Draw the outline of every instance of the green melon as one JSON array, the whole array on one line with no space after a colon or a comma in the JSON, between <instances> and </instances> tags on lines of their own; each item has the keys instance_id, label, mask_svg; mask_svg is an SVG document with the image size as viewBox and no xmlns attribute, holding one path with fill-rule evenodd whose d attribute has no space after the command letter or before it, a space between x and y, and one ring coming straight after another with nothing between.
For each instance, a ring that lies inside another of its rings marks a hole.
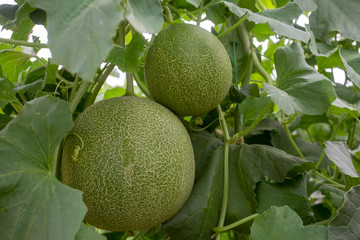
<instances>
[{"instance_id":1,"label":"green melon","mask_svg":"<svg viewBox=\"0 0 360 240\"><path fill-rule=\"evenodd\" d=\"M88 208L85 218L85 221L99 228L114 231L137 230L154 227L168 219L178 212L187 199L192 189L194 178L194 156L190 138L185 128L179 119L170 110L151 100L134 96L124 96L105 100L94 104L85 110L76 121L73 129L67 138L63 150L61 170L63 182L72 187L83 191L83 199Z\"/></svg>"},{"instance_id":2,"label":"green melon","mask_svg":"<svg viewBox=\"0 0 360 240\"><path fill-rule=\"evenodd\" d=\"M211 33L199 27L188 24L174 24L162 30L156 37L155 40L148 50L145 60L145 79L149 91L154 100L166 106L177 114L182 116L199 115L216 107L226 97L232 81L232 66L226 50L221 42Z\"/></svg>"}]
</instances>

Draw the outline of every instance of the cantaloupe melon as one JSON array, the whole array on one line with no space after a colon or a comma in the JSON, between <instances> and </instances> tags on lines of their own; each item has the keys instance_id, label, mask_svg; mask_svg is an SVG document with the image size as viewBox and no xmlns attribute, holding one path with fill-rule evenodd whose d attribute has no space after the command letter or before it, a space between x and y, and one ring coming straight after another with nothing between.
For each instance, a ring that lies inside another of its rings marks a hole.
<instances>
[{"instance_id":1,"label":"cantaloupe melon","mask_svg":"<svg viewBox=\"0 0 360 240\"><path fill-rule=\"evenodd\" d=\"M173 24L161 31L156 37L154 42L148 49L145 60L145 78L148 89L154 100L164 105L179 115L185 116L192 115L199 115L216 107L226 97L232 81L232 66L227 51L221 42L214 35L200 27L188 24Z\"/></svg>"},{"instance_id":2,"label":"cantaloupe melon","mask_svg":"<svg viewBox=\"0 0 360 240\"><path fill-rule=\"evenodd\" d=\"M113 231L136 230L151 228L170 218L183 206L191 191L194 179L194 156L190 138L185 128L179 119L170 110L151 100L134 96L124 96L100 101L87 108L78 118L73 129L68 136L64 145L61 165L62 179L64 183L83 192L83 199L88 208L85 221L99 228Z\"/></svg>"}]
</instances>

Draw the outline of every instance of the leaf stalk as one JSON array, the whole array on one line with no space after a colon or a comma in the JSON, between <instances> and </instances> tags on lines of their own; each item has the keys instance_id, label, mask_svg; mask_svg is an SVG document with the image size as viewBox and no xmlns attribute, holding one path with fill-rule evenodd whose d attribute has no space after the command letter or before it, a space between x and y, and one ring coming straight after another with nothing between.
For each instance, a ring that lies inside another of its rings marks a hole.
<instances>
[{"instance_id":1,"label":"leaf stalk","mask_svg":"<svg viewBox=\"0 0 360 240\"><path fill-rule=\"evenodd\" d=\"M215 232L224 232L232 229L239 226L256 218L259 214L257 213L254 214L249 216L226 226L220 228L218 227L214 227L213 230Z\"/></svg>"},{"instance_id":2,"label":"leaf stalk","mask_svg":"<svg viewBox=\"0 0 360 240\"><path fill-rule=\"evenodd\" d=\"M23 41L10 39L0 38L0 42L9 44L23 46L37 48L48 48L50 47L46 44L39 43L35 43Z\"/></svg>"},{"instance_id":3,"label":"leaf stalk","mask_svg":"<svg viewBox=\"0 0 360 240\"><path fill-rule=\"evenodd\" d=\"M265 107L263 110L253 122L250 126L243 131L239 133L234 135L232 138L231 142L235 142L243 136L249 133L253 128L257 126L258 123L262 120L265 115L274 104L271 100Z\"/></svg>"},{"instance_id":4,"label":"leaf stalk","mask_svg":"<svg viewBox=\"0 0 360 240\"><path fill-rule=\"evenodd\" d=\"M232 31L236 28L247 19L247 12L241 19L228 29L226 30L222 33L217 36L218 38L222 38L223 37Z\"/></svg>"}]
</instances>

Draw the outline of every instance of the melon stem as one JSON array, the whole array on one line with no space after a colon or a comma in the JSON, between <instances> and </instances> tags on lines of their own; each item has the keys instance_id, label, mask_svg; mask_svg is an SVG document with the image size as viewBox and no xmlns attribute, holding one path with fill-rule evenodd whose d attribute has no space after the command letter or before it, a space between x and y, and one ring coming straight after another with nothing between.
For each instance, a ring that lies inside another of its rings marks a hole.
<instances>
[{"instance_id":1,"label":"melon stem","mask_svg":"<svg viewBox=\"0 0 360 240\"><path fill-rule=\"evenodd\" d=\"M231 139L229 135L228 129L226 124L226 120L223 113L221 108L218 104L217 109L219 115L220 125L223 131L224 137L224 152L223 150L224 156L224 184L223 199L221 211L217 228L222 228L224 225L227 208L228 203L229 181L229 143ZM220 240L221 238L221 233L220 233L216 235L216 240Z\"/></svg>"},{"instance_id":2,"label":"melon stem","mask_svg":"<svg viewBox=\"0 0 360 240\"><path fill-rule=\"evenodd\" d=\"M135 95L134 91L133 82L133 78L132 74L127 72L126 75L126 89L125 96L133 96Z\"/></svg>"}]
</instances>

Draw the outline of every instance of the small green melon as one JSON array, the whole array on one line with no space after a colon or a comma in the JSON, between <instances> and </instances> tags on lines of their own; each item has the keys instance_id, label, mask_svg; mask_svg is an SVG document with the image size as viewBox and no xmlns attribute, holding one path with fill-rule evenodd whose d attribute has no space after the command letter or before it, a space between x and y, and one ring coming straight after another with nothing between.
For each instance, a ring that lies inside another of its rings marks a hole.
<instances>
[{"instance_id":1,"label":"small green melon","mask_svg":"<svg viewBox=\"0 0 360 240\"><path fill-rule=\"evenodd\" d=\"M61 168L63 182L72 187L83 191L83 199L88 208L85 221L101 229L116 231L137 230L154 227L168 219L178 212L187 199L193 186L195 166L193 149L189 135L180 120L170 110L151 100L134 96L124 96L105 100L94 104L85 110L78 118L64 145Z\"/></svg>"},{"instance_id":2,"label":"small green melon","mask_svg":"<svg viewBox=\"0 0 360 240\"><path fill-rule=\"evenodd\" d=\"M199 115L216 107L226 97L232 81L232 66L227 52L223 44L214 35L200 27L188 24L173 24L161 31L156 37L154 42L148 49L145 60L145 78L148 89L154 100L167 107L179 115L186 116L194 116Z\"/></svg>"}]
</instances>

